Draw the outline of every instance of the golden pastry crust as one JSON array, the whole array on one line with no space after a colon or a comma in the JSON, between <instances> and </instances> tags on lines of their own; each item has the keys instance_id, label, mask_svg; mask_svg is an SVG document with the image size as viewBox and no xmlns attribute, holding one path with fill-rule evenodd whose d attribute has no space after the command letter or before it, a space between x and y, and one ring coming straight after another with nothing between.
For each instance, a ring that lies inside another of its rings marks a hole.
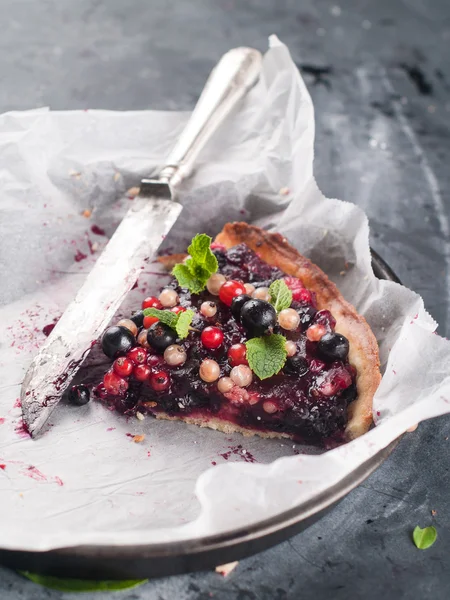
<instances>
[{"instance_id":1,"label":"golden pastry crust","mask_svg":"<svg viewBox=\"0 0 450 600\"><path fill-rule=\"evenodd\" d=\"M216 237L215 241L228 248L244 243L261 257L266 263L280 268L285 274L300 278L305 287L316 294L318 309L328 309L336 320L335 330L346 337L350 342L349 361L357 370L356 384L358 396L348 407L349 418L345 432L348 441L366 433L371 426L373 398L381 379L378 348L376 339L367 322L343 297L336 286L321 269L303 256L278 233L271 233L243 222L226 224L221 232ZM201 426L219 430L227 433L238 432L248 435L258 434L263 437L293 437L285 433L269 432L256 432L219 419L205 420L188 417L172 417L159 413L158 418L181 420ZM185 253L162 257L158 260L169 270L184 259Z\"/></svg>"}]
</instances>

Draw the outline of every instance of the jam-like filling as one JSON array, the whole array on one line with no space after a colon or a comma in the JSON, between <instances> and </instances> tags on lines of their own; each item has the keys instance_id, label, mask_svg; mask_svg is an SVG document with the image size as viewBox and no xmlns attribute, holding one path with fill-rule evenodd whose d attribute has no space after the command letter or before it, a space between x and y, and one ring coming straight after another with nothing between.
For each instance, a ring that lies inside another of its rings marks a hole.
<instances>
[{"instance_id":1,"label":"jam-like filling","mask_svg":"<svg viewBox=\"0 0 450 600\"><path fill-rule=\"evenodd\" d=\"M218 260L219 272L228 279L252 284L256 288L267 288L273 281L283 278L295 292L291 306L300 316L300 324L293 332L276 325L273 332L282 334L296 346L291 345L291 356L278 374L263 380L254 375L249 386L235 386L221 393L219 383L222 378L230 376L232 367L228 353L230 346L245 343L249 338L248 332L233 315L230 307L206 290L197 296L179 287L176 279L164 287L177 291L179 307L195 310L191 331L186 339L177 342L186 352L185 362L180 366L172 366L165 361L162 354L149 348L139 330L135 338L142 340L148 354L138 376L141 381L131 374L127 379L127 389L111 393L102 382L96 389L95 396L125 414L164 412L171 416L188 416L204 420L216 418L256 431L274 431L291 435L297 441L318 444L329 438L338 439L346 424L348 404L356 398L355 371L346 358L339 359L330 354L325 357L318 344L321 335L334 332L335 320L328 310L317 310L314 294L304 288L299 280L287 276L279 269L268 265L243 243L228 250L217 245L213 250ZM223 333L223 341L217 349L207 348L202 341L201 331L210 326L219 328ZM200 376L200 368L204 359L211 359L219 365L220 377L210 384ZM200 306L206 301L214 302L217 310L213 317L203 316ZM161 372L169 376L165 380Z\"/></svg>"}]
</instances>

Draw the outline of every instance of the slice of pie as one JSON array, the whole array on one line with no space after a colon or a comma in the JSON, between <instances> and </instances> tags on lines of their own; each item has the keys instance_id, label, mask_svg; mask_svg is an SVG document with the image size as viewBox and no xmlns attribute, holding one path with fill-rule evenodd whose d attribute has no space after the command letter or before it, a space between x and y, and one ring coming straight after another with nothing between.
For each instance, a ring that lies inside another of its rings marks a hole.
<instances>
[{"instance_id":1,"label":"slice of pie","mask_svg":"<svg viewBox=\"0 0 450 600\"><path fill-rule=\"evenodd\" d=\"M301 255L280 235L270 233L244 223L227 224L210 247L207 236L196 236L189 249L191 256L175 255L159 260L177 276L155 296L143 300L143 309L107 330L102 339L103 350L114 362L94 392L97 398L127 414L148 413L160 419L179 420L228 433L290 438L299 442L319 444L349 440L366 432L372 423L372 400L380 380L378 346L369 325L341 295L336 287L319 268Z\"/></svg>"}]
</instances>

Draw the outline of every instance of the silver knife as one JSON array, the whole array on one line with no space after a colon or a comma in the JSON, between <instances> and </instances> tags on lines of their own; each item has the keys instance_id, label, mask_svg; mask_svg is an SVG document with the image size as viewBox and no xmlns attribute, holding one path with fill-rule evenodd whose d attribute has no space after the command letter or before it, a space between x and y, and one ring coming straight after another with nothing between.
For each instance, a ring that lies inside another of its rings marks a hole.
<instances>
[{"instance_id":1,"label":"silver knife","mask_svg":"<svg viewBox=\"0 0 450 600\"><path fill-rule=\"evenodd\" d=\"M32 362L26 374L21 391L21 401L24 424L32 436L37 435L52 412L91 348L107 326L126 295L131 289L145 265L156 252L182 211L182 206L174 200L174 187L189 175L197 155L230 112L259 78L262 56L257 50L247 48L236 48L225 54L213 70L186 127L156 179L142 179L140 192L86 279L83 285Z\"/></svg>"}]
</instances>

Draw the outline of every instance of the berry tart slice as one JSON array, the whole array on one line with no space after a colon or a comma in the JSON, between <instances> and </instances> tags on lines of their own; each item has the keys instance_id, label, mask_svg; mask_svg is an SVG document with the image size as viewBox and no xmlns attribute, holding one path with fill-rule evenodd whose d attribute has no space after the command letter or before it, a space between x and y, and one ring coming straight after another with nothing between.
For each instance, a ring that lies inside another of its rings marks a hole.
<instances>
[{"instance_id":1,"label":"berry tart slice","mask_svg":"<svg viewBox=\"0 0 450 600\"><path fill-rule=\"evenodd\" d=\"M204 234L194 237L187 254L161 258L166 267L172 269L173 281L156 296L145 299L141 310L106 330L102 339L103 352L114 362L93 394L100 400L127 414L148 413L160 419L180 420L229 433L235 432L266 437L286 437L301 442L320 444L350 440L366 432L372 423L372 400L380 380L377 342L367 323L340 294L337 288L318 267L302 256L279 234L272 234L244 223L227 224L214 243Z\"/></svg>"}]
</instances>

